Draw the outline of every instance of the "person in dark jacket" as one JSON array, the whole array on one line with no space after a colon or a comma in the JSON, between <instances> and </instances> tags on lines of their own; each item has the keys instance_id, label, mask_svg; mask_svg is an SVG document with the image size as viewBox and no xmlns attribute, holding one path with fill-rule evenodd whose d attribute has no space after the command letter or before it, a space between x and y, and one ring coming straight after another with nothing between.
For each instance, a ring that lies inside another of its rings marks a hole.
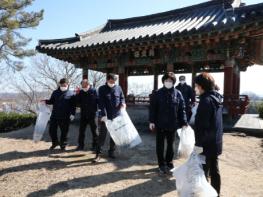
<instances>
[{"instance_id":1,"label":"person in dark jacket","mask_svg":"<svg viewBox=\"0 0 263 197\"><path fill-rule=\"evenodd\" d=\"M100 87L98 91L99 99L99 135L98 144L96 152L96 158L92 161L97 163L100 159L101 147L102 147L104 143L106 138L107 130L105 123L106 119L112 120L121 114L120 113L121 108L126 108L125 99L122 89L120 86L116 85L117 76L113 74L108 74L107 76L107 80L106 84ZM113 159L115 158L114 152L115 150L115 144L111 137L110 139L110 148L108 152L109 157Z\"/></svg>"},{"instance_id":2,"label":"person in dark jacket","mask_svg":"<svg viewBox=\"0 0 263 197\"><path fill-rule=\"evenodd\" d=\"M49 105L53 105L53 108L50 120L50 124L49 133L52 141L52 145L49 150L54 150L56 146L60 145L61 150L65 150L65 148L67 144L67 135L68 133L70 120L72 121L74 120L75 112L75 96L74 92L73 92L68 89L69 85L68 80L64 78L62 79L61 79L59 83L60 87L52 93L52 94L49 100L44 100L45 103ZM57 128L60 127L61 133L60 142L58 141L57 132Z\"/></svg>"},{"instance_id":3,"label":"person in dark jacket","mask_svg":"<svg viewBox=\"0 0 263 197\"><path fill-rule=\"evenodd\" d=\"M213 78L210 74L206 73L202 73L195 78L195 86L196 94L200 96L200 100L195 119L195 132L196 146L199 146L203 148L203 153L206 157L206 164L203 166L206 177L210 175L211 179L211 185L215 188L219 195L220 193L221 181L219 169L218 164L218 157L222 152L223 134L222 111L223 106L222 103L222 96L215 90L216 86Z\"/></svg>"},{"instance_id":4,"label":"person in dark jacket","mask_svg":"<svg viewBox=\"0 0 263 197\"><path fill-rule=\"evenodd\" d=\"M187 119L185 110L185 106L183 97L179 90L175 89L174 85L176 81L175 73L169 72L163 76L162 81L164 86L153 94L150 105L150 123L149 127L151 131L156 130L156 150L158 161L159 169L160 173L165 174L169 171L174 168L173 161L174 152L173 147L174 142L175 138L175 133L178 128L185 127L187 126ZM164 156L164 145L165 139L167 142L167 149L165 159Z\"/></svg>"},{"instance_id":5,"label":"person in dark jacket","mask_svg":"<svg viewBox=\"0 0 263 197\"><path fill-rule=\"evenodd\" d=\"M179 79L179 83L176 87L182 94L184 98L186 108L187 120L189 121L191 117L192 113L191 110L193 106L194 106L196 101L195 98L195 94L193 88L186 83L186 79L185 76L180 76Z\"/></svg>"},{"instance_id":6,"label":"person in dark jacket","mask_svg":"<svg viewBox=\"0 0 263 197\"><path fill-rule=\"evenodd\" d=\"M98 136L96 132L97 127L95 121L96 114L97 110L97 105L98 99L96 89L91 88L89 83L87 79L85 79L81 81L82 88L76 96L76 101L81 110L80 124L78 142L78 146L76 150L84 150L85 131L88 124L90 125L90 127L92 134L93 139L92 142L92 151L93 149L94 151L97 146L97 140Z\"/></svg>"}]
</instances>

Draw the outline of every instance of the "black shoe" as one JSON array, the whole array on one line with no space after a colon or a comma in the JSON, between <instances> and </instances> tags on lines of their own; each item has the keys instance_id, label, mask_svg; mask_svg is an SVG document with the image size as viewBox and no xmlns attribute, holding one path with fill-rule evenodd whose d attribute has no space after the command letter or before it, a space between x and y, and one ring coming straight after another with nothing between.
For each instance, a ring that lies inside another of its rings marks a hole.
<instances>
[{"instance_id":1,"label":"black shoe","mask_svg":"<svg viewBox=\"0 0 263 197\"><path fill-rule=\"evenodd\" d=\"M83 147L79 146L74 150L77 151L83 151L85 149Z\"/></svg>"},{"instance_id":2,"label":"black shoe","mask_svg":"<svg viewBox=\"0 0 263 197\"><path fill-rule=\"evenodd\" d=\"M113 151L108 151L108 157L112 159L116 159L116 157Z\"/></svg>"},{"instance_id":3,"label":"black shoe","mask_svg":"<svg viewBox=\"0 0 263 197\"><path fill-rule=\"evenodd\" d=\"M165 166L160 166L159 169L159 174L163 175L167 174L167 171Z\"/></svg>"},{"instance_id":4,"label":"black shoe","mask_svg":"<svg viewBox=\"0 0 263 197\"><path fill-rule=\"evenodd\" d=\"M169 171L173 169L174 169L174 167L173 163L167 163L167 167Z\"/></svg>"},{"instance_id":5,"label":"black shoe","mask_svg":"<svg viewBox=\"0 0 263 197\"><path fill-rule=\"evenodd\" d=\"M66 150L66 146L62 145L64 146L60 146L61 151L65 151Z\"/></svg>"},{"instance_id":6,"label":"black shoe","mask_svg":"<svg viewBox=\"0 0 263 197\"><path fill-rule=\"evenodd\" d=\"M100 158L100 154L96 154L96 156L92 161L92 163L98 163L99 162L101 157Z\"/></svg>"},{"instance_id":7,"label":"black shoe","mask_svg":"<svg viewBox=\"0 0 263 197\"><path fill-rule=\"evenodd\" d=\"M51 144L53 145L49 148L49 150L53 150L60 144L56 143L55 144Z\"/></svg>"}]
</instances>

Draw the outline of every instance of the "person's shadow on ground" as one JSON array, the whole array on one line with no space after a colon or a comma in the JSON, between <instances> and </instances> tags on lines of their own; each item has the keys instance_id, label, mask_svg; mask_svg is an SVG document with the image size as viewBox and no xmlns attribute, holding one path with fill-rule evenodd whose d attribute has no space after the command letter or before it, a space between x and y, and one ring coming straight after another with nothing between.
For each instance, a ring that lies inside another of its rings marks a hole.
<instances>
[{"instance_id":1,"label":"person's shadow on ground","mask_svg":"<svg viewBox=\"0 0 263 197\"><path fill-rule=\"evenodd\" d=\"M160 196L167 193L175 190L175 182L164 177L156 176L155 169L148 170L140 170L124 172L125 171L119 171L111 172L99 175L89 176L77 178L70 180L64 181L51 185L46 189L30 193L27 197L50 196L54 195L60 192L65 192L68 190L81 189L85 189L114 183L122 180L135 179L147 179L147 181L138 184L121 190L109 193L108 197L109 196Z\"/></svg>"},{"instance_id":2,"label":"person's shadow on ground","mask_svg":"<svg viewBox=\"0 0 263 197\"><path fill-rule=\"evenodd\" d=\"M75 150L72 149L61 155L59 150L55 150L51 155L48 149L43 150L38 150L29 152L17 151L13 151L1 154L0 157L0 161L7 161L12 160L48 156L54 160L37 162L31 164L27 164L6 168L0 172L0 176L15 172L21 172L31 170L46 169L51 171L67 168L71 168L94 165L94 166L102 164L105 162L111 162L116 166L117 170L113 172L110 172L100 175L89 176L76 178L68 181L64 181L51 185L46 189L33 192L28 195L29 197L34 196L50 196L59 192L63 192L74 189L82 189L95 187L99 185L102 185L130 179L145 179L145 182L117 191L109 193L108 196L161 196L161 195L175 190L175 182L163 177L159 177L157 173L155 157L155 136L143 133L141 136L145 145L140 146L128 151L124 150L120 153L116 160L104 160L95 165L91 163L92 159L83 157L87 154L84 152L70 154ZM25 140L32 139L33 130L29 128L29 130L23 131L21 136L18 132L12 132L1 136L1 137ZM78 127L71 124L71 128L69 134L69 144L74 146L77 145ZM139 166L142 165L149 165L154 167L149 170L139 170L126 172L122 170L134 166ZM79 160L71 161L63 161L64 158L73 158L79 157ZM48 132L46 131L43 140L49 142ZM86 141L91 139L90 131L87 131L87 137ZM106 143L106 150L108 147Z\"/></svg>"}]
</instances>

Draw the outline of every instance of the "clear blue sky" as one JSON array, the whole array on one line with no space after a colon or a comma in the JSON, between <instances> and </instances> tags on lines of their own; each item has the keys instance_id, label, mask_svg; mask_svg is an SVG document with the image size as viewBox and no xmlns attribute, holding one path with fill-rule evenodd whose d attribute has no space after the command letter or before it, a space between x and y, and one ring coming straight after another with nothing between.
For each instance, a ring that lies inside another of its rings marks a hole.
<instances>
[{"instance_id":1,"label":"clear blue sky","mask_svg":"<svg viewBox=\"0 0 263 197\"><path fill-rule=\"evenodd\" d=\"M37 10L44 9L45 11L43 20L37 28L33 30L25 30L25 35L32 36L33 40L31 46L37 45L37 39L46 39L66 37L72 36L76 33L83 32L104 24L109 19L114 19L131 17L150 14L174 9L204 2L206 2L202 0L131 0L35 0L33 4L28 10ZM245 0L246 4L253 4L263 2L259 0Z\"/></svg>"},{"instance_id":2,"label":"clear blue sky","mask_svg":"<svg viewBox=\"0 0 263 197\"><path fill-rule=\"evenodd\" d=\"M44 9L44 17L39 26L33 29L23 30L24 35L33 39L29 46L33 48L36 46L39 39L50 39L74 36L75 33L83 32L104 24L109 19L114 19L131 17L156 13L170 10L204 2L201 0L150 0L35 0L32 6L27 9L35 11L42 9ZM259 91L258 82L260 79L262 85L263 65L262 67L249 68L249 72L242 73L241 78L241 92L248 91L253 91L263 95L263 89ZM241 1L247 4L254 4L262 2L262 0L245 0ZM219 84L223 85L223 76L215 76L219 80ZM151 78L147 83L152 83ZM4 86L6 84L1 84L0 86ZM147 80L145 77L145 83Z\"/></svg>"}]
</instances>

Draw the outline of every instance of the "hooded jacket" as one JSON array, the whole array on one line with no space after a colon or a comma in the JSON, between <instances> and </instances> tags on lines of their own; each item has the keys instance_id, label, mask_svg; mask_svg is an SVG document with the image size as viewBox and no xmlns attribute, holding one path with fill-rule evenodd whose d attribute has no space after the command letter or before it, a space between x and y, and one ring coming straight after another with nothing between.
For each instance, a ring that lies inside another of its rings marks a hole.
<instances>
[{"instance_id":1,"label":"hooded jacket","mask_svg":"<svg viewBox=\"0 0 263 197\"><path fill-rule=\"evenodd\" d=\"M195 124L194 128L195 132L196 145L203 147L203 154L208 157L220 155L222 153L223 133L222 108L223 110L222 97L218 92L214 91L209 91L211 92L206 92L200 96L200 101L198 106L196 115L195 120Z\"/></svg>"}]
</instances>

